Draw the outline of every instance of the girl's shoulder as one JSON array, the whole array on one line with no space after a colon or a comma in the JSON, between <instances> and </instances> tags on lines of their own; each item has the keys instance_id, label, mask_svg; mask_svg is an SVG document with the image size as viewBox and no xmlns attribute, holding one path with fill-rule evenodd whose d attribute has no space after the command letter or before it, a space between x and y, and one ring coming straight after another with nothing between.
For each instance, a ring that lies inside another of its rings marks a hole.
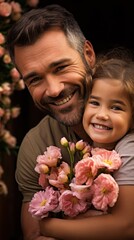
<instances>
[{"instance_id":1,"label":"girl's shoulder","mask_svg":"<svg viewBox=\"0 0 134 240\"><path fill-rule=\"evenodd\" d=\"M131 132L125 135L117 144L115 148L115 149L118 153L119 151L123 152L126 151L127 148L127 152L128 154L130 150L130 152L133 151L134 153L134 131L132 132Z\"/></svg>"}]
</instances>

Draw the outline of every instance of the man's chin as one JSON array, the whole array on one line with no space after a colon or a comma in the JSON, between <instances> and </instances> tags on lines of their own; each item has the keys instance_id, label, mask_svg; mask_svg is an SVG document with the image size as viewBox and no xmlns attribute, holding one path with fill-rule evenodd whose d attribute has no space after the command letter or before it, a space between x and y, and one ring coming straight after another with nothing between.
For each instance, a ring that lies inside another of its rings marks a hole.
<instances>
[{"instance_id":1,"label":"man's chin","mask_svg":"<svg viewBox=\"0 0 134 240\"><path fill-rule=\"evenodd\" d=\"M44 109L46 110L48 115L49 115L53 118L55 119L62 124L68 126L73 126L77 125L81 122L83 114L83 104L80 103L79 106L79 112L77 107L75 107L75 108L71 106L72 107L63 110L57 111L53 109L51 109L47 107L43 107L43 111Z\"/></svg>"}]
</instances>

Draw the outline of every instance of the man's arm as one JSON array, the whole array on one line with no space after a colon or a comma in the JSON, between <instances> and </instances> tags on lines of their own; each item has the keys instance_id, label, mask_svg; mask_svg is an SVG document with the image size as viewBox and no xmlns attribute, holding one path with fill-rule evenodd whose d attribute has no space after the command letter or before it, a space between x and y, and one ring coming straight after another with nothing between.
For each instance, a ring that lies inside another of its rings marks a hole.
<instances>
[{"instance_id":1,"label":"man's arm","mask_svg":"<svg viewBox=\"0 0 134 240\"><path fill-rule=\"evenodd\" d=\"M55 238L46 237L41 235L39 225L38 219L37 221L34 217L33 219L32 215L28 212L29 204L29 202L25 203L22 203L21 216L21 222L23 234L23 240L55 240Z\"/></svg>"}]
</instances>

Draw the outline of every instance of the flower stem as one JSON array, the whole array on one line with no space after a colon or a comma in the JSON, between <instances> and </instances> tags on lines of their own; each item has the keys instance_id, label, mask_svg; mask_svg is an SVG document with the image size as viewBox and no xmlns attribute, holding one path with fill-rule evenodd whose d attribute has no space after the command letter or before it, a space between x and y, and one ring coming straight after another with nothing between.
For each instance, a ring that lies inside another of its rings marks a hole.
<instances>
[{"instance_id":1,"label":"flower stem","mask_svg":"<svg viewBox=\"0 0 134 240\"><path fill-rule=\"evenodd\" d=\"M69 179L70 177L70 183L73 177L73 173L74 161L74 153L71 152L69 147L67 147L68 152L70 157L70 174Z\"/></svg>"}]
</instances>

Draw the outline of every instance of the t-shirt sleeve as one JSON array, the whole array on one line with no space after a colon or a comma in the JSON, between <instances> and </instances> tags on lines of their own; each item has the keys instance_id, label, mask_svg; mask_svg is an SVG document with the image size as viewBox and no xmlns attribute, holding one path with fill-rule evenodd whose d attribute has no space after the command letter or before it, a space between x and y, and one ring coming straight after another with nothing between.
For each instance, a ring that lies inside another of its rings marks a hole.
<instances>
[{"instance_id":1,"label":"t-shirt sleeve","mask_svg":"<svg viewBox=\"0 0 134 240\"><path fill-rule=\"evenodd\" d=\"M134 185L134 133L129 133L131 134L127 134L122 140L120 140L116 146L115 150L118 152L122 160L122 164L118 171L117 170L114 174L114 177L118 184L121 185Z\"/></svg>"},{"instance_id":2,"label":"t-shirt sleeve","mask_svg":"<svg viewBox=\"0 0 134 240\"><path fill-rule=\"evenodd\" d=\"M39 174L35 171L36 161L38 155L42 155L46 150L47 146L54 145L58 147L61 147L60 140L62 136L68 137L68 133L67 128L63 125L59 124L56 120L53 119L48 116L47 116L43 119L42 119L40 123L29 131L24 138L21 144L18 155L17 160L17 164L15 176L20 190L23 196L23 200L24 202L31 201L31 200L33 196L37 191L42 190L41 186L38 184ZM68 153L66 149L64 148L62 152L64 157L64 161L68 159Z\"/></svg>"},{"instance_id":3,"label":"t-shirt sleeve","mask_svg":"<svg viewBox=\"0 0 134 240\"><path fill-rule=\"evenodd\" d=\"M34 152L38 150L32 145L32 143L29 138L29 135L26 135L21 145L18 155L16 173L15 173L17 184L18 182L19 189L23 196L23 201L27 202L28 201L33 197L33 194L41 189L40 185L38 183L38 177L39 177L37 172L35 172L34 168L35 168L37 152Z\"/></svg>"}]
</instances>

